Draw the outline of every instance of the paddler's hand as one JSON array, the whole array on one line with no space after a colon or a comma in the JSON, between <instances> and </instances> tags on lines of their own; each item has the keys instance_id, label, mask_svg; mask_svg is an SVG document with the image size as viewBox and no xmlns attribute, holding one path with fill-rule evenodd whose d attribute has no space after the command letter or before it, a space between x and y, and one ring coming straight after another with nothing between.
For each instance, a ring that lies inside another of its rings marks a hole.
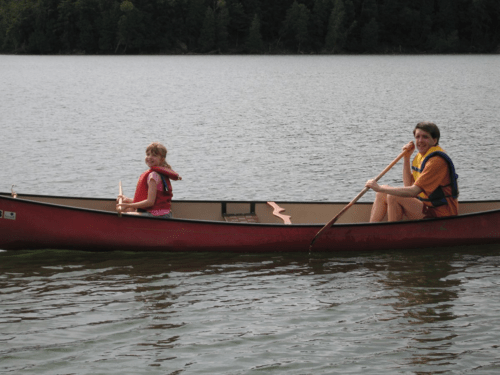
<instances>
[{"instance_id":1,"label":"paddler's hand","mask_svg":"<svg viewBox=\"0 0 500 375\"><path fill-rule=\"evenodd\" d=\"M119 212L124 212L128 207L129 209L129 204L133 202L133 199L129 198L122 194L119 194L116 201L117 202L116 207L116 211Z\"/></svg>"},{"instance_id":2,"label":"paddler's hand","mask_svg":"<svg viewBox=\"0 0 500 375\"><path fill-rule=\"evenodd\" d=\"M133 199L131 198L129 198L124 195L118 195L117 199L116 200L117 203L120 203L120 199L123 203L132 203L133 201Z\"/></svg>"},{"instance_id":3,"label":"paddler's hand","mask_svg":"<svg viewBox=\"0 0 500 375\"><path fill-rule=\"evenodd\" d=\"M405 157L408 158L410 157L415 149L415 146L413 141L410 141L409 143L404 146L403 146L402 150L405 151L406 151Z\"/></svg>"},{"instance_id":4,"label":"paddler's hand","mask_svg":"<svg viewBox=\"0 0 500 375\"><path fill-rule=\"evenodd\" d=\"M371 179L366 182L365 187L371 188L373 190L377 192L380 190L380 186L375 179Z\"/></svg>"},{"instance_id":5,"label":"paddler's hand","mask_svg":"<svg viewBox=\"0 0 500 375\"><path fill-rule=\"evenodd\" d=\"M130 204L124 203L120 203L116 205L116 211L119 212L125 212L128 207L129 209Z\"/></svg>"}]
</instances>

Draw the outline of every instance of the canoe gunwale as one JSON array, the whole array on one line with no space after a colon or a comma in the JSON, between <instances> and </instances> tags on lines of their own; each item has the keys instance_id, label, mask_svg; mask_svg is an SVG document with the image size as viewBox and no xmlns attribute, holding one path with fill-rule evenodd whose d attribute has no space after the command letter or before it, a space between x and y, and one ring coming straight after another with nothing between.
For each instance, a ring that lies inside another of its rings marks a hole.
<instances>
[{"instance_id":1,"label":"canoe gunwale","mask_svg":"<svg viewBox=\"0 0 500 375\"><path fill-rule=\"evenodd\" d=\"M33 204L54 207L60 209L81 211L107 215L118 216L118 212L88 208L76 207L68 205L25 199L23 197L64 199L109 202L114 200L109 198L74 197L68 196L58 196L34 194L19 194L15 197L11 197L11 193L0 192L0 198L15 201L19 201L28 204ZM156 217L125 214L121 217L136 220L158 220L184 222L203 224L213 224L229 226L255 226L262 227L266 226L291 228L298 227L313 227L322 228L324 223L304 224L264 223L234 222L219 220L211 220L180 218L173 218L167 219ZM414 220L406 220L395 222L380 222L372 223L368 222L348 223L336 223L331 227L344 227L380 226L408 224L408 225L423 222L456 220L459 219L498 213L500 209L487 210L462 214L455 216ZM225 200L181 200L178 202L189 203L212 203L221 204L223 212L227 203L239 203L255 205L256 204L265 204L267 201ZM346 205L350 202L330 202L276 201L280 203L299 204L337 204ZM460 204L487 203L498 203L498 200L483 200L479 201L461 201ZM371 205L373 202L358 202L357 205Z\"/></svg>"},{"instance_id":2,"label":"canoe gunwale","mask_svg":"<svg viewBox=\"0 0 500 375\"><path fill-rule=\"evenodd\" d=\"M12 197L10 192L0 192L0 197L20 199L23 197L46 198L65 199L96 201L114 201L114 198L96 197L84 197L70 196L56 195L34 194L19 193L16 198ZM226 200L224 199L216 200L189 199L175 200L174 198L173 202L210 203L252 203L261 204L266 203L270 200ZM293 201L275 200L276 203L306 204L340 204L347 205L350 201ZM500 200L490 199L486 200L460 200L459 204L468 204L481 202L482 203L499 203ZM356 205L370 205L374 202L361 202L357 201ZM31 201L28 199L22 199L25 201Z\"/></svg>"}]
</instances>

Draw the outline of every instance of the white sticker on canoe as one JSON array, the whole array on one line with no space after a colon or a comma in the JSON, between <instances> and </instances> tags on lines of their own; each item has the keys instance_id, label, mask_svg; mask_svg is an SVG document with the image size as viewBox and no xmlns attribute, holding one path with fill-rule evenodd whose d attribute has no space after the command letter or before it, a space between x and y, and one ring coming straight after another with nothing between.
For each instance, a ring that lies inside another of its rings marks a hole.
<instances>
[{"instance_id":1,"label":"white sticker on canoe","mask_svg":"<svg viewBox=\"0 0 500 375\"><path fill-rule=\"evenodd\" d=\"M16 220L16 214L15 212L5 211L4 212L4 217L5 219Z\"/></svg>"}]
</instances>

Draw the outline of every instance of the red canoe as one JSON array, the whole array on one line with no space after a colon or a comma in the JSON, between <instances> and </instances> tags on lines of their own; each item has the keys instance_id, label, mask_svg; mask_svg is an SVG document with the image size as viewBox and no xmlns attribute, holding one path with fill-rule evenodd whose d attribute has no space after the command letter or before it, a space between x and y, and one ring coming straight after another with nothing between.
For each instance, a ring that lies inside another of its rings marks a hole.
<instances>
[{"instance_id":1,"label":"red canoe","mask_svg":"<svg viewBox=\"0 0 500 375\"><path fill-rule=\"evenodd\" d=\"M128 214L118 215L115 211L115 201L111 199L99 199L27 195L12 196L6 193L0 193L0 249L7 250L36 249L122 250L143 251L205 251L228 252L308 252L311 241L322 227L344 207L346 203L264 202L173 201L174 219L157 219ZM460 216L448 218L390 223L367 224L371 203L358 203L351 208L314 243L313 251L363 251L441 247L500 243L500 201L460 202ZM291 224L286 224L288 216Z\"/></svg>"}]
</instances>

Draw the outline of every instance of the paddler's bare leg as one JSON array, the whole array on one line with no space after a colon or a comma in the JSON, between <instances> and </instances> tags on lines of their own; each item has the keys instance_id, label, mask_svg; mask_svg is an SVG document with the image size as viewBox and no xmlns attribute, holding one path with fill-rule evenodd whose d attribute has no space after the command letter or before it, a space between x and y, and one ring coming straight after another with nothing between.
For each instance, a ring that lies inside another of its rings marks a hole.
<instances>
[{"instance_id":1,"label":"paddler's bare leg","mask_svg":"<svg viewBox=\"0 0 500 375\"><path fill-rule=\"evenodd\" d=\"M408 198L391 195L387 195L387 209L388 221L398 221L402 220L404 215L410 220L418 220L424 218L423 209L423 203L415 198Z\"/></svg>"},{"instance_id":2,"label":"paddler's bare leg","mask_svg":"<svg viewBox=\"0 0 500 375\"><path fill-rule=\"evenodd\" d=\"M387 213L388 221L397 221L402 220L404 215L411 220L418 220L424 218L423 209L423 203L415 198L407 198L390 195L383 193L377 193L371 211L370 222L381 222Z\"/></svg>"},{"instance_id":3,"label":"paddler's bare leg","mask_svg":"<svg viewBox=\"0 0 500 375\"><path fill-rule=\"evenodd\" d=\"M372 207L370 218L370 222L381 222L384 218L387 212L388 205L387 200L388 195L384 193L376 193L376 197Z\"/></svg>"}]
</instances>

